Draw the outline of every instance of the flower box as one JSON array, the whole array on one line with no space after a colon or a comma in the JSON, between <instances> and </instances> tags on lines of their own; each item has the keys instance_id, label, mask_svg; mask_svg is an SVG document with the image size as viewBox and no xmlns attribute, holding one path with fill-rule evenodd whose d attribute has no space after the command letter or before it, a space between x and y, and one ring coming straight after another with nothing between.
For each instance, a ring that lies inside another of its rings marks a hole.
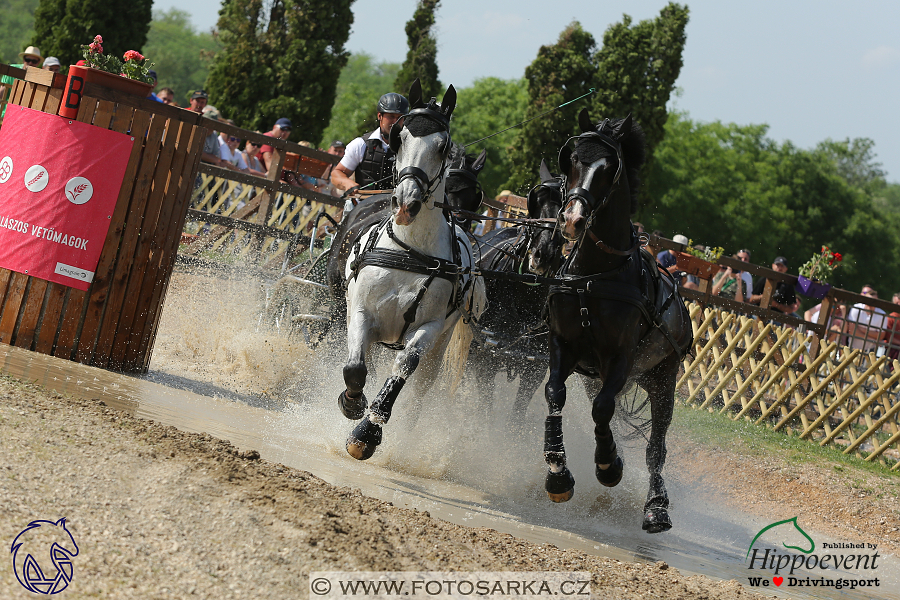
<instances>
[{"instance_id":1,"label":"flower box","mask_svg":"<svg viewBox=\"0 0 900 600\"><path fill-rule=\"evenodd\" d=\"M73 119L77 117L85 83L93 83L128 94L146 98L152 89L152 85L128 78L85 66L71 65L69 69L67 82L58 114L63 117Z\"/></svg>"},{"instance_id":2,"label":"flower box","mask_svg":"<svg viewBox=\"0 0 900 600\"><path fill-rule=\"evenodd\" d=\"M701 279L711 279L718 270L718 265L709 262L700 258L684 252L679 252L676 257L676 265L683 272L696 276Z\"/></svg>"},{"instance_id":3,"label":"flower box","mask_svg":"<svg viewBox=\"0 0 900 600\"><path fill-rule=\"evenodd\" d=\"M800 274L796 285L796 289L805 296L823 300L831 288L831 284L823 283L816 279L809 279L801 275Z\"/></svg>"}]
</instances>

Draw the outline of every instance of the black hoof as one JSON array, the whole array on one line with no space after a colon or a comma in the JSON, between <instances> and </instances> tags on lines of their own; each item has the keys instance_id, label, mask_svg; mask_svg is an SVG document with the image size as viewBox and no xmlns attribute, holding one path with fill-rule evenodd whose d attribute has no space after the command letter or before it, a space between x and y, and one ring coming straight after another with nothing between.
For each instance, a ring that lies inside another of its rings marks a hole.
<instances>
[{"instance_id":1,"label":"black hoof","mask_svg":"<svg viewBox=\"0 0 900 600\"><path fill-rule=\"evenodd\" d=\"M624 469L624 460L619 456L617 456L611 465L606 470L602 470L598 465L596 468L596 477L601 484L607 487L614 487L619 484L622 478Z\"/></svg>"},{"instance_id":2,"label":"black hoof","mask_svg":"<svg viewBox=\"0 0 900 600\"><path fill-rule=\"evenodd\" d=\"M557 473L550 471L547 475L545 483L545 488L551 501L559 503L565 502L572 498L574 491L574 478L566 466L563 470Z\"/></svg>"},{"instance_id":3,"label":"black hoof","mask_svg":"<svg viewBox=\"0 0 900 600\"><path fill-rule=\"evenodd\" d=\"M642 529L650 533L658 533L668 531L673 526L666 509L662 507L648 507L645 512Z\"/></svg>"},{"instance_id":4,"label":"black hoof","mask_svg":"<svg viewBox=\"0 0 900 600\"><path fill-rule=\"evenodd\" d=\"M345 389L339 396L338 401L339 407L343 415L350 420L359 420L365 415L365 411L367 407L367 400L363 392L358 398L353 398L348 396Z\"/></svg>"},{"instance_id":5,"label":"black hoof","mask_svg":"<svg viewBox=\"0 0 900 600\"><path fill-rule=\"evenodd\" d=\"M382 430L381 426L373 423L367 418L358 424L348 438L346 447L349 454L354 458L358 460L366 460L370 458L382 441Z\"/></svg>"}]
</instances>

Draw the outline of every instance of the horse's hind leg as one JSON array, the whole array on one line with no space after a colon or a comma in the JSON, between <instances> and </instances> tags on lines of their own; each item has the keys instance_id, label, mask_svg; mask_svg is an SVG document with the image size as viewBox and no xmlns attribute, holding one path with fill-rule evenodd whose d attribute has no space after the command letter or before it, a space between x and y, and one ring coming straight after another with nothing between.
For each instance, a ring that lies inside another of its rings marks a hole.
<instances>
[{"instance_id":1,"label":"horse's hind leg","mask_svg":"<svg viewBox=\"0 0 900 600\"><path fill-rule=\"evenodd\" d=\"M661 473L666 459L666 434L672 419L674 404L674 392L678 366L678 359L673 354L645 375L644 380L651 406L651 432L646 453L646 462L650 475L650 485L644 509L643 529L649 533L656 533L668 530L673 526L667 511L669 503L667 493Z\"/></svg>"},{"instance_id":2,"label":"horse's hind leg","mask_svg":"<svg viewBox=\"0 0 900 600\"><path fill-rule=\"evenodd\" d=\"M349 351L348 360L343 369L343 373L346 389L339 395L338 402L342 414L349 419L354 420L362 419L368 404L363 392L368 372L365 359L367 350L371 344L371 329L368 325L365 315L361 313L355 313L351 316L348 326L347 342Z\"/></svg>"},{"instance_id":3,"label":"horse's hind leg","mask_svg":"<svg viewBox=\"0 0 900 600\"><path fill-rule=\"evenodd\" d=\"M349 437L346 446L349 454L359 460L365 460L371 457L382 440L382 428L390 419L394 403L407 380L417 368L421 358L429 352L440 332L443 321L439 322L430 322L420 327L405 344L405 348L399 352L394 362L392 376L387 379L370 408L370 413L358 424Z\"/></svg>"},{"instance_id":4,"label":"horse's hind leg","mask_svg":"<svg viewBox=\"0 0 900 600\"><path fill-rule=\"evenodd\" d=\"M614 414L616 398L623 389L632 366L628 360L623 357L616 357L609 366L607 375L599 391L593 399L592 412L592 417L595 423L595 457L596 468L595 473L599 482L606 487L614 487L621 481L624 469L624 460L618 455L616 446L611 429L609 425ZM590 390L592 386L586 386Z\"/></svg>"},{"instance_id":5,"label":"horse's hind leg","mask_svg":"<svg viewBox=\"0 0 900 600\"><path fill-rule=\"evenodd\" d=\"M520 375L517 392L509 422L512 429L518 432L524 431L525 427L525 419L528 407L535 392L538 388L547 371L542 365L530 363L523 368Z\"/></svg>"}]
</instances>

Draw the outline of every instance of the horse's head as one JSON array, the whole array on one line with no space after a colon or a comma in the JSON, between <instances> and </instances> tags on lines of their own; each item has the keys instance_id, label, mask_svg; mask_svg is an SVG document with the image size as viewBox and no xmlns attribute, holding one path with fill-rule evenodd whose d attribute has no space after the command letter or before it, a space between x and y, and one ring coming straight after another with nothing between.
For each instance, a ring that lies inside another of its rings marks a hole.
<instances>
[{"instance_id":1,"label":"horse's head","mask_svg":"<svg viewBox=\"0 0 900 600\"><path fill-rule=\"evenodd\" d=\"M55 593L65 588L74 575L71 559L79 554L79 550L73 537L66 527L65 517L56 522L43 520L32 521L14 540L11 547L16 577L23 586L36 593ZM50 567L50 562L56 569L56 575Z\"/></svg>"},{"instance_id":2,"label":"horse's head","mask_svg":"<svg viewBox=\"0 0 900 600\"><path fill-rule=\"evenodd\" d=\"M528 217L534 219L551 219L557 217L562 205L563 177L552 175L543 159L540 166L540 173L541 183L534 187L528 194ZM557 228L542 228L529 231L529 270L539 275L544 275L555 270L559 267L563 242Z\"/></svg>"},{"instance_id":3,"label":"horse's head","mask_svg":"<svg viewBox=\"0 0 900 600\"><path fill-rule=\"evenodd\" d=\"M450 118L456 102L456 92L451 84L439 105L433 97L427 105L422 101L421 85L417 79L411 87L409 95L411 109L402 122L398 121L392 128L390 135L390 146L396 155L395 169L396 185L391 198L391 209L396 225L411 225L424 204L429 209L434 209L435 193L442 199L446 166L451 147L450 128Z\"/></svg>"},{"instance_id":4,"label":"horse's head","mask_svg":"<svg viewBox=\"0 0 900 600\"><path fill-rule=\"evenodd\" d=\"M644 135L639 125L632 121L631 115L618 119L606 119L594 126L585 108L579 115L579 124L583 132L576 137L574 150L567 145L560 150L559 159L560 167L567 179L565 203L563 209L559 214L559 224L566 239L573 241L580 239L600 212L606 210L623 212L626 218L636 210L636 197L638 186L638 171L644 160Z\"/></svg>"},{"instance_id":5,"label":"horse's head","mask_svg":"<svg viewBox=\"0 0 900 600\"><path fill-rule=\"evenodd\" d=\"M482 151L477 157L466 154L464 147L454 143L449 159L449 168L447 175L445 189L448 204L454 208L474 212L480 208L484 195L483 190L477 178L485 165L486 151ZM472 219L462 219L470 224Z\"/></svg>"}]
</instances>

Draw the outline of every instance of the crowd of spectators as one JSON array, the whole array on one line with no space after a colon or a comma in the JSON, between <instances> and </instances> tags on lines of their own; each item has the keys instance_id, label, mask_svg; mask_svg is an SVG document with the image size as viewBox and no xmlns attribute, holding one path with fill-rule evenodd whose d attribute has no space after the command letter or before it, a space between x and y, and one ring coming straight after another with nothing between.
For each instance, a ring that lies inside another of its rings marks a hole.
<instances>
[{"instance_id":1,"label":"crowd of spectators","mask_svg":"<svg viewBox=\"0 0 900 600\"><path fill-rule=\"evenodd\" d=\"M866 352L876 352L897 360L900 355L900 292L893 294L892 303L898 305L898 309L888 314L881 308L862 302L845 307L837 303L830 312L826 326L828 341L838 341L842 344ZM711 294L739 302L760 305L764 297L768 279L762 276L754 280L748 271L732 267L721 266L710 282ZM818 324L822 303L808 309L802 316L798 313L801 303L791 282L778 280L771 282L771 295L767 309ZM657 253L656 258L661 267L670 273L683 288L699 290L699 279L683 272L677 265L677 251L663 250ZM783 256L776 256L771 263L771 269L779 273L787 273L789 268L787 259ZM751 253L748 249L741 249L732 256L735 260L750 263ZM866 284L859 293L866 298L878 298L878 292L873 286ZM673 237L674 242L687 246L689 242L687 237L679 234ZM639 233L643 231L643 225L635 223L636 228L640 225ZM661 236L662 232L654 231L655 235Z\"/></svg>"}]
</instances>

